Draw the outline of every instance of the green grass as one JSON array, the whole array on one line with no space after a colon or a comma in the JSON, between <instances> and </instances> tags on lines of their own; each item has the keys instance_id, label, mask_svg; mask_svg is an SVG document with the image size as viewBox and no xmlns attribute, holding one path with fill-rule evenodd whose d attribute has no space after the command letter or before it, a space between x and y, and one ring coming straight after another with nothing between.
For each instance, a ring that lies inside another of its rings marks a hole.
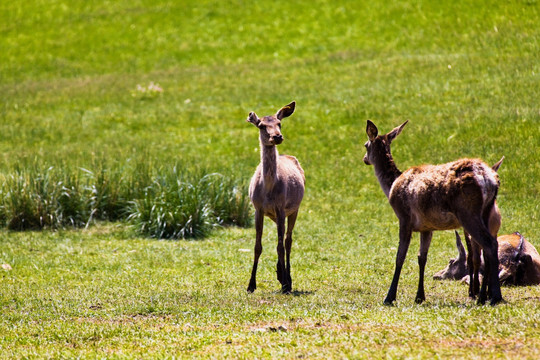
<instances>
[{"instance_id":1,"label":"green grass","mask_svg":"<svg viewBox=\"0 0 540 360\"><path fill-rule=\"evenodd\" d=\"M41 169L37 166L26 170L17 169L14 173L0 178L0 225L15 231L88 227L98 221L125 221L133 225L140 234L156 238L194 238L207 236L215 227L223 225L249 226L251 222L250 205L246 186L217 173L208 173L202 169L187 169L178 165L168 168L149 169L144 166L113 168L108 168L99 163L94 171L84 168L75 169L64 166Z\"/></svg>"},{"instance_id":2,"label":"green grass","mask_svg":"<svg viewBox=\"0 0 540 360\"><path fill-rule=\"evenodd\" d=\"M468 300L466 286L452 282L435 282L429 277L455 255L453 232L438 232L434 237L426 271L426 304L415 305L417 235L414 240L402 274L396 307L381 306L392 276L399 225L370 167L363 165L366 119L371 119L385 132L409 118L410 122L392 147L399 169L423 163L441 163L461 157L479 157L491 164L506 156L500 171L501 187L498 202L503 218L501 233L519 231L539 248L540 210L540 118L539 5L538 1L408 2L294 1L255 2L233 1L30 1L0 3L0 172L3 179L53 168L61 179L102 184L100 175L143 183L149 178L131 177L138 168L152 180L169 178L178 163L190 174L220 173L226 190L248 182L259 160L257 130L244 121L250 110L265 116L296 99L297 111L283 123L284 142L279 152L296 155L304 168L308 182L295 233L292 258L293 296L281 296L275 274L275 226L267 219L256 293L245 294L252 261L254 228L219 228L204 240L160 241L142 237L124 222L100 223L85 230L29 232L0 231L0 264L9 264L13 270L0 270L0 356L6 358L132 358L147 357L426 358L485 357L539 358L540 287L502 289L508 303L496 307L478 306ZM135 185L103 190L110 199ZM175 186L160 187L167 206ZM163 91L142 92L156 83ZM115 211L102 207L102 214Z\"/></svg>"}]
</instances>

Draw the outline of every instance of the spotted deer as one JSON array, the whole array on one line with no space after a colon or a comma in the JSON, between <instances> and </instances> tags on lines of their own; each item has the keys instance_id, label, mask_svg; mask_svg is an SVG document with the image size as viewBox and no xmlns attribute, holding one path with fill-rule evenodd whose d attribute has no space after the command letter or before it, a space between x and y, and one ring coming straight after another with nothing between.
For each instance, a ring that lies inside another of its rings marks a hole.
<instances>
[{"instance_id":1,"label":"spotted deer","mask_svg":"<svg viewBox=\"0 0 540 360\"><path fill-rule=\"evenodd\" d=\"M395 128L387 134L379 135L375 124L368 119L366 131L369 140L365 143L366 153L363 159L365 164L374 166L375 174L399 221L399 243L393 279L384 303L390 305L395 301L400 274L410 243L412 232L420 232L420 248L418 257L419 271L419 281L415 302L420 303L425 302L424 281L424 272L433 231L454 229L462 227L472 236L473 241L482 248L486 265L486 275L483 280L478 299L478 304L485 304L489 291L492 306L503 301L497 274L498 263L496 238L489 232L489 218L494 208L500 181L496 172L481 160L464 158L447 164L415 166L403 172L398 169L393 160L390 146L392 142L402 131L407 122Z\"/></svg>"},{"instance_id":2,"label":"spotted deer","mask_svg":"<svg viewBox=\"0 0 540 360\"><path fill-rule=\"evenodd\" d=\"M290 270L290 258L292 243L292 235L301 202L304 194L305 180L304 171L295 157L287 155L279 155L276 146L283 142L283 137L281 131L281 120L293 114L295 107L294 101L279 110L275 115L267 116L260 118L252 111L246 120L259 128L259 133L261 160L250 182L249 195L255 210L255 216L256 238L254 250L254 260L251 277L247 291L252 293L256 288L256 276L258 261L262 251L262 237L264 216L270 217L277 225L278 242L277 249L278 258L277 267L277 278L281 284L283 293L289 293L292 288L292 282ZM287 218L287 230L285 235L285 218Z\"/></svg>"}]
</instances>

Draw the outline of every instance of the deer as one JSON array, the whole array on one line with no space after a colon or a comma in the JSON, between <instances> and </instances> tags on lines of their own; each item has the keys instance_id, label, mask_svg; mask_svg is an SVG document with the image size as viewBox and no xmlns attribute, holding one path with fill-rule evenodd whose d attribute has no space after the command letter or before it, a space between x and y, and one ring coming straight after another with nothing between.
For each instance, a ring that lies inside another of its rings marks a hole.
<instances>
[{"instance_id":1,"label":"deer","mask_svg":"<svg viewBox=\"0 0 540 360\"><path fill-rule=\"evenodd\" d=\"M296 103L294 101L279 110L276 114L259 118L255 112L250 112L246 120L259 128L260 153L261 160L251 180L249 188L249 196L255 209L255 221L256 235L254 251L254 260L250 279L247 291L251 294L256 288L256 275L259 258L262 252L262 239L264 216L268 217L276 223L278 239L277 252L278 257L277 268L277 279L282 284L281 293L290 293L292 289L290 258L292 245L292 235L299 209L305 190L305 178L304 171L299 162L294 156L286 155L279 155L276 147L284 141L281 131L281 121L294 113ZM287 217L287 229L285 234L285 221Z\"/></svg>"},{"instance_id":2,"label":"deer","mask_svg":"<svg viewBox=\"0 0 540 360\"><path fill-rule=\"evenodd\" d=\"M518 232L511 233L513 234L502 235L497 238L498 246L499 269L498 274L501 285L512 285L519 286L540 285L540 255L534 246ZM458 257L450 260L446 268L434 274L433 279L442 280L448 279L465 281L471 283L470 273L464 246L458 232L456 230L456 246L458 250ZM471 235L465 234L466 239ZM480 272L484 271L481 266Z\"/></svg>"},{"instance_id":3,"label":"deer","mask_svg":"<svg viewBox=\"0 0 540 360\"><path fill-rule=\"evenodd\" d=\"M479 159L464 158L444 164L414 166L403 172L398 169L391 154L391 144L402 131L408 120L386 134L379 135L377 127L371 120L367 120L366 134L369 140L365 143L366 153L363 160L366 165L372 165L379 183L399 221L399 242L393 279L383 304L391 305L395 302L400 274L411 240L412 232L420 232L420 247L418 257L419 279L415 302L419 304L425 301L424 282L424 275L428 252L434 230L449 230L463 227L472 237L474 243L482 248L485 265L485 273L477 303L485 304L489 291L491 306L503 301L497 272L499 264L497 254L497 240L489 231L489 219L495 208L495 202L500 184L497 172Z\"/></svg>"}]
</instances>

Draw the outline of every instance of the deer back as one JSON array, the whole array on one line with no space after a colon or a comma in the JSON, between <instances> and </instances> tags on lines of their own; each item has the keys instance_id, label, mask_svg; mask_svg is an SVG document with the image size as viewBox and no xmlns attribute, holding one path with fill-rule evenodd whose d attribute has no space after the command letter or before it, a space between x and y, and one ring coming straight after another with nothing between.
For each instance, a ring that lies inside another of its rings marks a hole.
<instances>
[{"instance_id":1,"label":"deer back","mask_svg":"<svg viewBox=\"0 0 540 360\"><path fill-rule=\"evenodd\" d=\"M407 216L412 223L414 231L424 231L454 229L461 226L455 215L457 209L465 207L472 208L478 207L482 210L495 200L499 184L498 175L490 166L478 159L461 159L447 164L435 165L425 165L413 167L401 174L395 181L390 189L389 200L398 217Z\"/></svg>"}]
</instances>

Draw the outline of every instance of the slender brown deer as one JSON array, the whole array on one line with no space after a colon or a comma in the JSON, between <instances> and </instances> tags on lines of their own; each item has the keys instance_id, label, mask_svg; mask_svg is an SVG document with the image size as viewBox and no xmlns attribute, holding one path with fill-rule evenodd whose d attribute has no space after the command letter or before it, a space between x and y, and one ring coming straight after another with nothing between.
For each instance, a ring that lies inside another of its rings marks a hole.
<instances>
[{"instance_id":1,"label":"slender brown deer","mask_svg":"<svg viewBox=\"0 0 540 360\"><path fill-rule=\"evenodd\" d=\"M400 274L410 243L412 232L420 232L420 248L418 257L419 271L419 282L415 302L420 303L425 300L424 285L424 272L429 248L434 230L448 230L463 227L472 237L473 241L483 249L486 272L477 302L482 305L487 300L488 290L491 297L491 304L495 305L503 300L498 275L497 239L490 233L488 225L490 215L493 211L499 186L499 181L497 172L479 159L462 159L442 165L425 165L413 167L402 173L395 165L390 148L391 143L402 131L407 122L395 128L387 134L379 135L376 125L368 119L366 131L369 140L365 143L366 153L363 159L368 166L372 164L381 187L399 220L399 243L393 279L384 303L390 305L395 301Z\"/></svg>"},{"instance_id":2,"label":"slender brown deer","mask_svg":"<svg viewBox=\"0 0 540 360\"><path fill-rule=\"evenodd\" d=\"M295 157L287 155L279 155L276 146L282 143L281 124L282 119L291 116L296 108L294 101L279 110L275 115L267 116L260 118L252 111L246 120L259 128L259 134L261 157L261 161L251 180L249 191L249 195L255 210L256 240L254 250L254 260L251 277L247 291L252 293L256 288L256 274L258 263L262 250L262 237L264 218L266 216L273 220L277 225L278 242L277 249L278 258L277 267L277 278L281 284L283 293L289 293L292 288L292 281L290 271L290 258L292 243L292 234L304 192L305 180L304 171ZM285 237L285 218L287 218L287 229Z\"/></svg>"}]
</instances>

